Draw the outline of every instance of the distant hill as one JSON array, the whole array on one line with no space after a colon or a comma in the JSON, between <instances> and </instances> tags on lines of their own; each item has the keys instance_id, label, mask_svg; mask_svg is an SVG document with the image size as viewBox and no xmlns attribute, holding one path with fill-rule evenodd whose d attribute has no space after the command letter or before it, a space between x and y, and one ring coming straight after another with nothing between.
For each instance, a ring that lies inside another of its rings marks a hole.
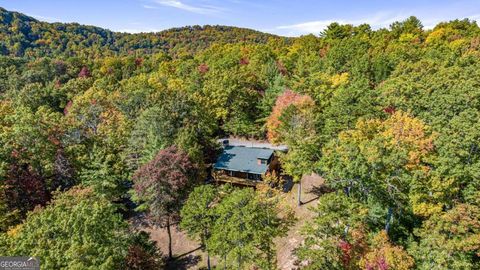
<instances>
[{"instance_id":1,"label":"distant hill","mask_svg":"<svg viewBox=\"0 0 480 270\"><path fill-rule=\"evenodd\" d=\"M0 54L14 56L30 56L34 57L51 55L76 56L81 53L81 56L100 56L126 54L134 52L149 53L164 51L175 55L184 54L191 54L208 47L213 43L231 43L244 42L249 44L256 43L266 43L270 38L279 39L289 39L249 29L226 26L189 26L171 29L155 33L144 33L134 34L114 32L103 28L72 23L51 23L43 22L18 12L12 12L0 7Z\"/></svg>"}]
</instances>

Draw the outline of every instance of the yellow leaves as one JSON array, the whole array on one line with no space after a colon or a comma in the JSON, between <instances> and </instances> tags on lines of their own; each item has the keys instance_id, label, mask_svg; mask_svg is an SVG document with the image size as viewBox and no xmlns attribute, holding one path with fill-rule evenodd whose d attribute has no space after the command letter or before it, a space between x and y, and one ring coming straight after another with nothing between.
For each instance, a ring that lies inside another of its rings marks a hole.
<instances>
[{"instance_id":1,"label":"yellow leaves","mask_svg":"<svg viewBox=\"0 0 480 270\"><path fill-rule=\"evenodd\" d=\"M344 73L338 74L333 75L331 78L331 83L333 88L336 88L343 85L347 84L349 80L349 73L345 72Z\"/></svg>"},{"instance_id":2,"label":"yellow leaves","mask_svg":"<svg viewBox=\"0 0 480 270\"><path fill-rule=\"evenodd\" d=\"M126 117L120 112L116 110L108 110L104 111L100 114L101 122L98 127L97 131L99 135L103 135L107 136L111 135L120 136L128 136L128 126Z\"/></svg>"},{"instance_id":3,"label":"yellow leaves","mask_svg":"<svg viewBox=\"0 0 480 270\"><path fill-rule=\"evenodd\" d=\"M165 76L162 73L158 72L153 72L148 78L148 84L153 86L154 88L159 89L163 89L167 87L166 82Z\"/></svg>"},{"instance_id":4,"label":"yellow leaves","mask_svg":"<svg viewBox=\"0 0 480 270\"><path fill-rule=\"evenodd\" d=\"M442 212L443 206L443 205L439 203L423 202L416 202L416 200L415 196L412 196L412 207L414 214L421 216L426 217Z\"/></svg>"},{"instance_id":5,"label":"yellow leaves","mask_svg":"<svg viewBox=\"0 0 480 270\"><path fill-rule=\"evenodd\" d=\"M413 144L418 143L418 139L425 137L425 131L426 127L424 123L420 120L416 118L412 117L407 113L401 112L403 111L398 111L385 121L383 125L386 128L382 135L387 138L391 139L390 143L393 145L397 145L401 143ZM422 145L425 147L432 147L427 143L422 141Z\"/></svg>"},{"instance_id":6,"label":"yellow leaves","mask_svg":"<svg viewBox=\"0 0 480 270\"><path fill-rule=\"evenodd\" d=\"M124 59L116 57L106 57L102 63L102 65L100 68L100 72L105 75L108 74L112 74L112 73L120 71L122 67L125 63Z\"/></svg>"},{"instance_id":7,"label":"yellow leaves","mask_svg":"<svg viewBox=\"0 0 480 270\"><path fill-rule=\"evenodd\" d=\"M13 115L15 110L14 109L12 105L11 101L5 100L1 100L0 103L0 127L3 129L8 127L6 126L10 126L8 119L7 120L8 116L9 116Z\"/></svg>"},{"instance_id":8,"label":"yellow leaves","mask_svg":"<svg viewBox=\"0 0 480 270\"><path fill-rule=\"evenodd\" d=\"M422 224L422 227L416 230L415 235L423 239L425 246L429 248L428 252L432 249L436 252L440 250L453 256L463 255L464 252L469 252L480 253L480 208L471 204L459 204L447 211L433 215Z\"/></svg>"},{"instance_id":9,"label":"yellow leaves","mask_svg":"<svg viewBox=\"0 0 480 270\"><path fill-rule=\"evenodd\" d=\"M444 28L440 28L431 32L427 37L425 41L426 44L435 44L441 42L445 37L445 30Z\"/></svg>"},{"instance_id":10,"label":"yellow leaves","mask_svg":"<svg viewBox=\"0 0 480 270\"><path fill-rule=\"evenodd\" d=\"M464 39L456 39L448 44L448 46L451 50L455 51L461 49L465 47L465 48L469 45L469 41L468 41Z\"/></svg>"},{"instance_id":11,"label":"yellow leaves","mask_svg":"<svg viewBox=\"0 0 480 270\"><path fill-rule=\"evenodd\" d=\"M184 89L184 83L182 79L175 78L177 79L169 79L167 82L167 88L169 89L173 89L177 90Z\"/></svg>"},{"instance_id":12,"label":"yellow leaves","mask_svg":"<svg viewBox=\"0 0 480 270\"><path fill-rule=\"evenodd\" d=\"M167 75L174 75L176 70L176 66L174 62L172 61L165 61L160 64L159 71L164 74Z\"/></svg>"},{"instance_id":13,"label":"yellow leaves","mask_svg":"<svg viewBox=\"0 0 480 270\"><path fill-rule=\"evenodd\" d=\"M400 246L396 246L391 243L387 234L385 231L382 231L376 235L373 240L369 251L364 255L359 264L362 269L385 269L406 270L414 268L414 261L412 257Z\"/></svg>"},{"instance_id":14,"label":"yellow leaves","mask_svg":"<svg viewBox=\"0 0 480 270\"><path fill-rule=\"evenodd\" d=\"M423 178L417 179L418 184L424 188L417 191L414 191L410 198L414 214L424 217L428 217L442 212L446 205L446 203L451 203L451 201L447 199L452 195L457 193L459 189L456 185L456 180L453 178L444 178L434 174L428 174Z\"/></svg>"},{"instance_id":15,"label":"yellow leaves","mask_svg":"<svg viewBox=\"0 0 480 270\"><path fill-rule=\"evenodd\" d=\"M6 233L9 237L16 237L20 231L22 227L23 224L19 224L9 229Z\"/></svg>"},{"instance_id":16,"label":"yellow leaves","mask_svg":"<svg viewBox=\"0 0 480 270\"><path fill-rule=\"evenodd\" d=\"M418 43L419 41L418 36L414 34L410 33L404 33L399 37L399 41L405 43Z\"/></svg>"},{"instance_id":17,"label":"yellow leaves","mask_svg":"<svg viewBox=\"0 0 480 270\"><path fill-rule=\"evenodd\" d=\"M383 124L383 131L381 136L385 138L386 145L385 146L392 149L398 148L402 148L408 151L408 163L405 165L407 169L415 169L434 147L433 143L434 137L433 135L427 135L428 131L427 126L420 120L409 115L408 113L397 111L388 119Z\"/></svg>"}]
</instances>

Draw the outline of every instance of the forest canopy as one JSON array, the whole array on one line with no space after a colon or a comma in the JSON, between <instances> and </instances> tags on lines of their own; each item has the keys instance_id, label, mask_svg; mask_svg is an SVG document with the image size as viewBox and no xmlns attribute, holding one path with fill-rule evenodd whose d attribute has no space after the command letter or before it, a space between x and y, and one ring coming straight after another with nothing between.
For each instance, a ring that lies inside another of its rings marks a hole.
<instances>
[{"instance_id":1,"label":"forest canopy","mask_svg":"<svg viewBox=\"0 0 480 270\"><path fill-rule=\"evenodd\" d=\"M357 26L332 23L321 33L294 38L286 38L247 29L222 26L191 26L154 33L128 34L85 25L42 22L22 14L0 9L0 144L0 254L19 255L28 251L44 259L46 269L100 267L104 269L157 269L162 264L159 253L145 236L129 233L128 211L147 213L155 226L167 226L176 221L212 255L229 265L275 269L273 238L284 236L290 220L269 197L249 189L203 187L208 171L218 152L217 138L228 136L259 139L287 145L290 150L280 156L283 173L298 181L306 174L315 173L323 177L329 193L320 197L313 217L302 229L305 241L294 251L300 269L480 269L480 29L475 21L466 19L440 23L432 29L425 29L417 18L412 17L383 29L373 29L367 24ZM68 260L78 253L93 256L88 261ZM55 233L54 244L41 249L32 240L48 243ZM253 228L259 222L266 224L262 230ZM139 268L139 257L148 258ZM239 224L248 227L241 235ZM236 247L239 241L244 243L244 249Z\"/></svg>"}]
</instances>

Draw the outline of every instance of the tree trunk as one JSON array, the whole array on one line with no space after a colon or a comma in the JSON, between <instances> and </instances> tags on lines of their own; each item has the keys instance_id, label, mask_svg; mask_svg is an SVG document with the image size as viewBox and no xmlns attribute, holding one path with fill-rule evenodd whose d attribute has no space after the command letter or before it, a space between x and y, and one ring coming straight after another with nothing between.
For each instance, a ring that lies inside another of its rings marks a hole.
<instances>
[{"instance_id":1,"label":"tree trunk","mask_svg":"<svg viewBox=\"0 0 480 270\"><path fill-rule=\"evenodd\" d=\"M173 257L172 252L172 240L170 226L170 217L167 217L167 225L168 241L168 258L170 261Z\"/></svg>"},{"instance_id":2,"label":"tree trunk","mask_svg":"<svg viewBox=\"0 0 480 270\"><path fill-rule=\"evenodd\" d=\"M201 241L204 242L204 247L207 254L207 269L210 270L211 270L210 258L206 243L205 242L207 241L203 240Z\"/></svg>"},{"instance_id":3,"label":"tree trunk","mask_svg":"<svg viewBox=\"0 0 480 270\"><path fill-rule=\"evenodd\" d=\"M385 226L385 230L387 233L388 234L390 227L391 222L393 215L393 209L390 207L389 206L388 210L386 222Z\"/></svg>"},{"instance_id":4,"label":"tree trunk","mask_svg":"<svg viewBox=\"0 0 480 270\"><path fill-rule=\"evenodd\" d=\"M301 182L301 178L298 183L298 206L301 206L302 205L301 198L301 188L302 190Z\"/></svg>"},{"instance_id":5,"label":"tree trunk","mask_svg":"<svg viewBox=\"0 0 480 270\"><path fill-rule=\"evenodd\" d=\"M210 270L211 270L210 257L208 251L207 252L207 269Z\"/></svg>"}]
</instances>

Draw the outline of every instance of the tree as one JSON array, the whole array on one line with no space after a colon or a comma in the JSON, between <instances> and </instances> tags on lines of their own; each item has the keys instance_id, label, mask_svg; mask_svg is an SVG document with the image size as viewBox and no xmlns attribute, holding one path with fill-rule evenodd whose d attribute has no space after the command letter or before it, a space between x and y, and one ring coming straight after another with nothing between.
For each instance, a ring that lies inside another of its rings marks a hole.
<instances>
[{"instance_id":1,"label":"tree","mask_svg":"<svg viewBox=\"0 0 480 270\"><path fill-rule=\"evenodd\" d=\"M60 126L60 115L43 106L33 113L31 109L23 107L13 108L11 102L1 102L0 107L0 141L3 147L0 151L1 160L0 165L0 197L4 198L4 207L16 215L10 215L22 218L37 205L43 205L49 200L51 192L58 188L63 188L62 183L55 181L58 172L56 164L57 154L61 146L63 131ZM13 225L21 220L10 220L7 224Z\"/></svg>"},{"instance_id":2,"label":"tree","mask_svg":"<svg viewBox=\"0 0 480 270\"><path fill-rule=\"evenodd\" d=\"M79 78L87 78L91 76L89 69L85 66L83 66L78 75Z\"/></svg>"},{"instance_id":3,"label":"tree","mask_svg":"<svg viewBox=\"0 0 480 270\"><path fill-rule=\"evenodd\" d=\"M187 188L191 186L195 180L195 167L185 152L176 148L175 146L160 150L152 160L139 168L133 176L135 194L137 201L141 203L139 210L147 210L149 217L154 225L159 226L165 226L167 230L169 238L169 252L168 257L172 260L172 248L170 227L174 219L176 219L182 203L187 193Z\"/></svg>"},{"instance_id":4,"label":"tree","mask_svg":"<svg viewBox=\"0 0 480 270\"><path fill-rule=\"evenodd\" d=\"M281 138L281 142L288 146L288 152L280 154L280 159L283 171L288 175L292 176L294 182L298 183L298 205L302 205L301 198L301 180L303 175L312 173L315 169L316 162L318 161L320 154L320 141L315 127L316 125L314 109L311 99L307 98L307 103L300 106L289 106L283 110L278 120L279 124L277 131Z\"/></svg>"},{"instance_id":5,"label":"tree","mask_svg":"<svg viewBox=\"0 0 480 270\"><path fill-rule=\"evenodd\" d=\"M275 106L273 107L271 115L268 117L266 125L267 127L267 136L270 142L275 143L281 142L282 140L278 131L278 129L281 124L280 118L284 110L290 106L295 106L302 107L312 105L312 100L309 96L301 95L296 93L291 90L287 89L279 96L277 98L275 102Z\"/></svg>"},{"instance_id":6,"label":"tree","mask_svg":"<svg viewBox=\"0 0 480 270\"><path fill-rule=\"evenodd\" d=\"M430 169L428 162L433 150L433 136L426 125L420 120L412 117L405 113L398 111L384 121L378 120L359 120L355 129L341 132L336 140L332 140L323 150L323 156L321 160L322 171L328 184L332 187L338 189L343 189L351 196L361 199L374 199L386 207L394 209L399 208L407 208L410 199L414 202L414 211L420 212L425 210L415 207L422 205L420 201L415 201L415 189L409 189L423 182L428 181Z\"/></svg>"},{"instance_id":7,"label":"tree","mask_svg":"<svg viewBox=\"0 0 480 270\"><path fill-rule=\"evenodd\" d=\"M368 208L354 199L338 192L336 193L329 193L320 197L317 208L315 210L316 215L311 223L307 223L301 232L305 237L305 242L294 252L305 269L355 269L361 256L367 250L366 235L366 223L368 215Z\"/></svg>"},{"instance_id":8,"label":"tree","mask_svg":"<svg viewBox=\"0 0 480 270\"><path fill-rule=\"evenodd\" d=\"M151 159L159 150L175 144L181 149L188 152L189 156L196 162L201 162L205 152L211 145L211 137L216 128L212 119L202 106L193 101L191 97L185 92L180 90L163 90L156 94L161 96L157 98L159 103L144 110L135 121L129 140L128 147L129 161L134 169Z\"/></svg>"},{"instance_id":9,"label":"tree","mask_svg":"<svg viewBox=\"0 0 480 270\"><path fill-rule=\"evenodd\" d=\"M288 221L279 216L275 205L258 199L255 193L252 189L234 189L231 193L224 196L218 206L215 207L215 214L216 218L215 223L211 232L211 236L207 241L207 245L210 251L224 260L225 267L231 268L234 265L240 269L244 269L246 265L256 264L264 269L275 269L274 256L274 245L273 241L276 237L284 235L287 231Z\"/></svg>"},{"instance_id":10,"label":"tree","mask_svg":"<svg viewBox=\"0 0 480 270\"><path fill-rule=\"evenodd\" d=\"M316 139L314 137L312 125L313 120L309 119L312 115L313 100L309 96L296 93L288 89L277 97L276 101L271 113L266 122L268 140L273 143L284 143L288 145L289 149L288 153L281 156L284 171L293 177L294 182L298 182L298 205L301 205L301 177L306 173L313 172L311 160L314 160L316 155L311 151L315 146Z\"/></svg>"},{"instance_id":11,"label":"tree","mask_svg":"<svg viewBox=\"0 0 480 270\"><path fill-rule=\"evenodd\" d=\"M211 269L210 262L210 256L208 253L207 239L209 239L216 218L214 210L214 204L218 202L218 196L216 188L210 185L201 185L203 186L196 187L189 195L187 200L182 208L180 213L181 219L180 227L187 232L189 236L199 240L204 250L207 250L207 266L209 270Z\"/></svg>"},{"instance_id":12,"label":"tree","mask_svg":"<svg viewBox=\"0 0 480 270\"><path fill-rule=\"evenodd\" d=\"M150 235L143 231L140 231L132 237L132 242L128 249L128 253L125 259L125 269L132 270L152 270L163 269L164 264L163 257L161 253L156 246L156 242L149 239Z\"/></svg>"},{"instance_id":13,"label":"tree","mask_svg":"<svg viewBox=\"0 0 480 270\"><path fill-rule=\"evenodd\" d=\"M418 269L476 269L480 256L480 208L474 205L464 204L458 204L454 208L442 213L433 215L421 225L423 226L415 230L415 235L420 238L418 243L414 241L410 246L409 251L414 257Z\"/></svg>"},{"instance_id":14,"label":"tree","mask_svg":"<svg viewBox=\"0 0 480 270\"><path fill-rule=\"evenodd\" d=\"M361 269L376 270L393 269L404 270L413 269L414 261L412 257L400 246L396 246L391 243L387 234L386 231L382 230L374 236L372 242L370 246L370 250L364 255L360 262Z\"/></svg>"},{"instance_id":15,"label":"tree","mask_svg":"<svg viewBox=\"0 0 480 270\"><path fill-rule=\"evenodd\" d=\"M117 269L121 268L125 259L130 241L130 235L127 228L127 224L117 211L117 207L106 200L97 196L88 188L75 187L64 193L56 193L53 202L44 208L39 208L29 214L24 222L1 237L2 254L9 256L20 256L26 254L37 257L42 258L42 267L49 269Z\"/></svg>"}]
</instances>

